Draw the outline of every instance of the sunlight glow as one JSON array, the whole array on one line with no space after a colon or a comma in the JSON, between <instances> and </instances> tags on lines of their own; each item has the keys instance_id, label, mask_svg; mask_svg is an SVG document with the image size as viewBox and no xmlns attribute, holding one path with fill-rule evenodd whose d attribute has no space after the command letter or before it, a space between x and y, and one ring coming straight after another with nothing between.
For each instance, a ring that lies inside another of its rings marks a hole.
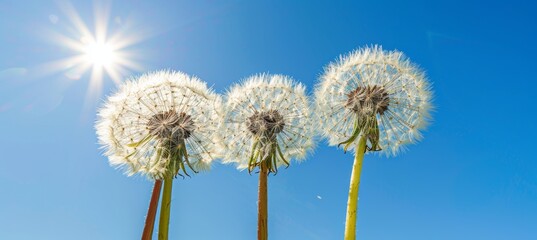
<instances>
[{"instance_id":1,"label":"sunlight glow","mask_svg":"<svg viewBox=\"0 0 537 240\"><path fill-rule=\"evenodd\" d=\"M67 1L59 1L59 6L68 21L56 21L55 26L62 26L68 31L52 32L51 35L53 42L57 43L73 52L72 56L45 64L42 68L44 72L52 72L61 71L68 79L77 80L81 79L89 73L89 84L87 92L86 101L93 102L101 96L101 92L104 79L110 79L117 85L128 75L133 71L143 71L143 67L136 61L138 55L126 49L140 42L148 35L140 34L139 27L134 28L131 22L116 16L110 22L110 6L106 4L100 4L94 3L94 28L92 32L86 23L82 19L73 5ZM138 30L138 34L132 34L134 29Z\"/></svg>"},{"instance_id":2,"label":"sunlight glow","mask_svg":"<svg viewBox=\"0 0 537 240\"><path fill-rule=\"evenodd\" d=\"M84 51L86 59L95 66L100 67L108 67L112 64L114 64L117 57L113 48L108 43L104 42L95 42L93 43L89 43L84 47Z\"/></svg>"}]
</instances>

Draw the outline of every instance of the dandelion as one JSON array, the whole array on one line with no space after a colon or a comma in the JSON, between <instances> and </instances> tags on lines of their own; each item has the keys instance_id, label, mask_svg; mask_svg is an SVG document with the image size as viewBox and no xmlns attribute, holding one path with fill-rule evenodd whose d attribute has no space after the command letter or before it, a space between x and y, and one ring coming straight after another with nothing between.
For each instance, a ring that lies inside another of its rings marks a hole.
<instances>
[{"instance_id":1,"label":"dandelion","mask_svg":"<svg viewBox=\"0 0 537 240\"><path fill-rule=\"evenodd\" d=\"M423 72L410 62L401 52L395 51L387 52L376 46L353 52L334 63L329 64L322 76L315 92L317 117L320 123L322 133L328 140L330 145L343 146L344 151L355 150L355 159L351 178L347 210L345 233L345 239L355 239L356 215L360 175L363 157L366 152L380 152L386 155L396 155L405 144L413 143L421 138L420 130L424 129L430 117L429 113L431 108L431 90Z\"/></svg>"},{"instance_id":2,"label":"dandelion","mask_svg":"<svg viewBox=\"0 0 537 240\"><path fill-rule=\"evenodd\" d=\"M244 82L231 88L227 95L224 120L220 131L224 163L236 163L239 169L247 169L249 173L258 168L259 172L258 232L258 239L266 240L268 236L267 225L267 176L271 173L276 174L280 166L289 167L291 159L302 160L313 146L314 129L311 123L308 99L305 94L305 88L301 83L296 83L288 76L263 74L250 77Z\"/></svg>"},{"instance_id":3,"label":"dandelion","mask_svg":"<svg viewBox=\"0 0 537 240\"><path fill-rule=\"evenodd\" d=\"M109 159L111 165L126 169L127 175L140 174L156 180L155 187L160 181L164 181L164 186L159 227L159 239L167 239L172 185L172 179L178 175L183 177L199 171L209 169L211 161L215 156L215 146L213 135L217 130L220 117L219 112L221 101L219 97L206 87L205 83L198 79L179 72L160 71L144 75L137 79L125 82L120 88L118 92L109 98L99 113L99 119L96 125L97 132L100 142L106 150L105 154ZM155 188L153 192L157 194L157 203L159 193Z\"/></svg>"}]
</instances>

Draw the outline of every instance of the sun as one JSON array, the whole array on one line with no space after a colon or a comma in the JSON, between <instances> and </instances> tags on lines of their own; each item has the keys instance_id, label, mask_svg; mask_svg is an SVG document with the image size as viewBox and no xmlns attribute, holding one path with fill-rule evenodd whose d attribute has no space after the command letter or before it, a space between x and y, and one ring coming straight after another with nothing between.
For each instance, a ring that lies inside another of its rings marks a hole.
<instances>
[{"instance_id":1,"label":"sun","mask_svg":"<svg viewBox=\"0 0 537 240\"><path fill-rule=\"evenodd\" d=\"M117 63L117 56L115 51L113 47L109 43L105 42L92 42L84 45L84 52L86 60L93 65L99 67L109 67Z\"/></svg>"},{"instance_id":2,"label":"sun","mask_svg":"<svg viewBox=\"0 0 537 240\"><path fill-rule=\"evenodd\" d=\"M119 16L115 16L110 22L110 6L94 4L94 22L92 30L80 16L72 4L68 1L60 1L58 6L65 15L68 21L62 22L58 22L56 18L56 24L62 24L64 31L54 32L51 33L51 40L65 49L70 50L71 56L45 64L46 71L56 72L57 71L63 72L65 77L74 80L81 80L89 76L89 82L86 97L86 101L93 102L100 97L103 84L105 80L112 80L115 84L119 84L125 77L132 74L132 71L143 71L144 69L137 60L140 53L139 49L133 51L133 46L143 40L147 37L132 31L137 28L132 27L133 23L123 20Z\"/></svg>"}]
</instances>

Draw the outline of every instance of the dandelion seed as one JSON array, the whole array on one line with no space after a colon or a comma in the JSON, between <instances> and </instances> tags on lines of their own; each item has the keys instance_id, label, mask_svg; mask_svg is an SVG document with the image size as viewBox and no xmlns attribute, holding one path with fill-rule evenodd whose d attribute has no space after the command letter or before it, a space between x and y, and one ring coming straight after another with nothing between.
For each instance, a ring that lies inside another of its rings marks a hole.
<instances>
[{"instance_id":1,"label":"dandelion seed","mask_svg":"<svg viewBox=\"0 0 537 240\"><path fill-rule=\"evenodd\" d=\"M177 175L189 175L188 170L195 172L208 169L215 155L215 145L213 136L217 129L220 117L218 113L221 102L220 98L207 88L205 84L198 79L179 72L161 71L144 75L138 79L126 82L122 85L117 93L110 97L99 113L99 119L96 126L100 142L106 150L105 155L108 156L112 165L125 168L128 175L139 173L154 179L161 179L168 174ZM177 159L178 155L183 155L184 159Z\"/></svg>"},{"instance_id":2,"label":"dandelion seed","mask_svg":"<svg viewBox=\"0 0 537 240\"><path fill-rule=\"evenodd\" d=\"M239 169L248 169L249 174L258 167L259 171L258 231L258 239L266 240L268 236L267 225L267 174L278 172L278 167L283 165L288 167L293 159L302 160L313 146L314 129L311 123L309 103L305 93L305 88L302 84L296 83L290 78L282 75L271 75L263 74L251 77L241 84L231 88L227 95L224 120L219 132L221 147L225 163L236 163Z\"/></svg>"},{"instance_id":3,"label":"dandelion seed","mask_svg":"<svg viewBox=\"0 0 537 240\"><path fill-rule=\"evenodd\" d=\"M344 151L354 149L356 154L351 179L347 209L347 218L345 232L345 240L355 239L357 206L360 174L364 153L378 151L387 155L395 155L406 144L412 143L421 138L420 132L426 125L430 117L429 113L431 108L431 91L423 72L414 65L398 51L387 52L376 46L353 52L328 65L315 91L317 117L320 123L320 131L329 141L330 145L343 146Z\"/></svg>"},{"instance_id":4,"label":"dandelion seed","mask_svg":"<svg viewBox=\"0 0 537 240\"><path fill-rule=\"evenodd\" d=\"M196 173L201 170L207 170L215 155L215 147L214 136L221 118L220 113L221 99L205 86L207 85L198 79L179 72L161 71L142 75L140 78L125 82L120 88L118 92L109 98L99 113L99 119L96 125L97 132L100 142L106 150L105 155L109 157L110 164L125 169L128 175L139 174L145 175L158 181L164 180L164 186L159 229L159 239L167 239L172 181L175 176L190 176L189 171Z\"/></svg>"},{"instance_id":5,"label":"dandelion seed","mask_svg":"<svg viewBox=\"0 0 537 240\"><path fill-rule=\"evenodd\" d=\"M367 135L367 151L380 151L386 155L395 155L405 144L412 143L421 138L420 130L426 126L429 118L431 94L429 85L422 71L405 58L402 53L397 51L387 52L378 47L359 50L339 59L337 63L332 63L327 67L315 92L317 107L316 112L322 127L321 132L329 141L330 145L343 145L345 150L352 149L356 146L353 143L359 134Z\"/></svg>"},{"instance_id":6,"label":"dandelion seed","mask_svg":"<svg viewBox=\"0 0 537 240\"><path fill-rule=\"evenodd\" d=\"M291 159L302 160L313 145L314 128L311 124L310 111L308 99L305 94L305 88L302 84L294 82L291 78L280 75L270 75L264 74L251 77L242 84L232 87L228 93L224 121L220 131L221 144L220 148L224 155L224 163L237 163L239 169L247 169L250 173L263 162L267 160L269 172L276 174L280 165L289 166Z\"/></svg>"}]
</instances>

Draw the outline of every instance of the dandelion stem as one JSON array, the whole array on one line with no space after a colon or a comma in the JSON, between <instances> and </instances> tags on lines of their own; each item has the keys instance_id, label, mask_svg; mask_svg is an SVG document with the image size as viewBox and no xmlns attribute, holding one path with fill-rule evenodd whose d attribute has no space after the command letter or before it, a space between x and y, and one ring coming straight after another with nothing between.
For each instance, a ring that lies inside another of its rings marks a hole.
<instances>
[{"instance_id":1,"label":"dandelion stem","mask_svg":"<svg viewBox=\"0 0 537 240\"><path fill-rule=\"evenodd\" d=\"M366 146L367 139L365 135L360 135L357 145L351 178L350 183L348 200L347 205L346 220L345 229L345 233L344 240L356 240L356 226L357 212L358 196L362 164Z\"/></svg>"},{"instance_id":2,"label":"dandelion stem","mask_svg":"<svg viewBox=\"0 0 537 240\"><path fill-rule=\"evenodd\" d=\"M171 197L172 189L173 177L170 173L165 177L164 182L164 187L162 196L161 207L160 217L159 222L159 226L158 239L161 240L168 240L169 221L170 217Z\"/></svg>"},{"instance_id":3,"label":"dandelion stem","mask_svg":"<svg viewBox=\"0 0 537 240\"><path fill-rule=\"evenodd\" d=\"M142 236L141 240L151 240L152 238L155 221L158 204L158 202L160 195L162 184L162 180L155 180L155 182L152 193L148 210L146 218Z\"/></svg>"},{"instance_id":4,"label":"dandelion stem","mask_svg":"<svg viewBox=\"0 0 537 240\"><path fill-rule=\"evenodd\" d=\"M267 189L268 167L270 163L270 156L260 163L259 181L258 204L258 240L268 240L268 204Z\"/></svg>"}]
</instances>

